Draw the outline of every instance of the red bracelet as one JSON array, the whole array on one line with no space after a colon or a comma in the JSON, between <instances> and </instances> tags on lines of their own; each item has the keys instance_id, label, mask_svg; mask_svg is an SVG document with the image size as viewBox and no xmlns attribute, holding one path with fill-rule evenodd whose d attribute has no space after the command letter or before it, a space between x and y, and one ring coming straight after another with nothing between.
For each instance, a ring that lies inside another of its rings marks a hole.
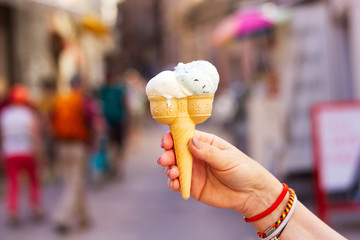
<instances>
[{"instance_id":1,"label":"red bracelet","mask_svg":"<svg viewBox=\"0 0 360 240\"><path fill-rule=\"evenodd\" d=\"M250 218L245 218L244 216L244 220L247 222L252 222L257 221L267 216L268 215L278 207L285 197L288 191L288 187L287 184L283 183L283 189L280 195L272 206L271 206L263 212L255 216Z\"/></svg>"}]
</instances>

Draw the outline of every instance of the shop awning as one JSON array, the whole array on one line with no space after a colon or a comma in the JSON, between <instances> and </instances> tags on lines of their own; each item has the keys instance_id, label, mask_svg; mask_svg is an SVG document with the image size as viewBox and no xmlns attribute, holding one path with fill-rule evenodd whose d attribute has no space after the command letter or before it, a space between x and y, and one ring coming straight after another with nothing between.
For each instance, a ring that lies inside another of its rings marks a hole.
<instances>
[{"instance_id":1,"label":"shop awning","mask_svg":"<svg viewBox=\"0 0 360 240\"><path fill-rule=\"evenodd\" d=\"M288 12L282 8L270 3L271 4L264 4L257 7L240 9L234 13L222 20L214 30L212 38L212 43L217 46L223 45L233 40L242 38L250 36L255 36L262 33L267 32L267 30L272 29L273 27L281 25L289 20L290 16Z\"/></svg>"},{"instance_id":2,"label":"shop awning","mask_svg":"<svg viewBox=\"0 0 360 240\"><path fill-rule=\"evenodd\" d=\"M109 28L100 18L95 15L91 14L86 14L82 16L81 21L82 25L87 29L97 34L99 34L101 35L109 33Z\"/></svg>"}]
</instances>

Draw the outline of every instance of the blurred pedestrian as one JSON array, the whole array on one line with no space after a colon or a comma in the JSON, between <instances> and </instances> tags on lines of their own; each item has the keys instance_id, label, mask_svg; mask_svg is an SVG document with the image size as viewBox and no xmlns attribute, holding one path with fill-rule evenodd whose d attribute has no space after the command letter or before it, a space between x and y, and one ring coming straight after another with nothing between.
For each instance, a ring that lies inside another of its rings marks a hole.
<instances>
[{"instance_id":1,"label":"blurred pedestrian","mask_svg":"<svg viewBox=\"0 0 360 240\"><path fill-rule=\"evenodd\" d=\"M59 233L67 233L73 220L77 223L79 227L87 227L90 220L87 205L85 189L85 174L88 156L87 157L89 134L89 122L85 98L82 89L82 82L80 76L76 75L70 82L71 88L69 92L62 93L56 96L53 117L53 123L54 131L57 142L57 151L58 161L61 172L61 176L64 183L64 189L58 206L55 212L55 230Z\"/></svg>"},{"instance_id":2,"label":"blurred pedestrian","mask_svg":"<svg viewBox=\"0 0 360 240\"><path fill-rule=\"evenodd\" d=\"M106 129L106 125L105 120L103 114L101 103L97 95L97 91L91 91L93 92L88 92L86 106L90 115L91 125L91 139L90 162L90 180L93 186L97 187L101 186L105 179L108 169L108 164L106 144L107 142Z\"/></svg>"},{"instance_id":3,"label":"blurred pedestrian","mask_svg":"<svg viewBox=\"0 0 360 240\"><path fill-rule=\"evenodd\" d=\"M132 145L136 145L137 141L138 141L140 136L140 132L144 124L145 116L146 112L148 108L147 103L147 99L145 91L146 84L145 80L142 76L137 70L133 69L129 69L125 71L124 76L126 84L127 94L126 93L129 112L130 123L130 127L129 140L132 144Z\"/></svg>"},{"instance_id":4,"label":"blurred pedestrian","mask_svg":"<svg viewBox=\"0 0 360 240\"><path fill-rule=\"evenodd\" d=\"M29 95L27 88L23 85L17 84L11 89L10 93L9 104L4 107L0 115L1 145L1 149L5 160L5 164L7 184L7 206L9 225L16 226L20 223L18 201L19 203L19 193L20 189L19 178L21 173L24 172L28 175L29 185L29 198L32 216L32 220L41 220L43 216L41 209L40 197L41 191L41 186L39 182L39 153L41 150L39 124L38 116L30 106Z\"/></svg>"},{"instance_id":5,"label":"blurred pedestrian","mask_svg":"<svg viewBox=\"0 0 360 240\"><path fill-rule=\"evenodd\" d=\"M109 137L108 146L109 167L110 175L113 178L119 177L121 179L123 176L124 154L125 147L125 143L127 136L128 114L126 98L126 87L124 81L117 75L110 75L107 79L107 81L104 86L100 90L100 97L102 101L103 107L103 112L107 125L108 139Z\"/></svg>"},{"instance_id":6,"label":"blurred pedestrian","mask_svg":"<svg viewBox=\"0 0 360 240\"><path fill-rule=\"evenodd\" d=\"M52 77L47 77L42 80L41 84L41 88L42 92L40 97L37 102L37 108L40 114L41 123L42 129L41 127L41 132L42 140L44 144L44 155L46 166L46 171L45 175L47 180L52 180L56 178L55 159L56 159L55 148L54 135L52 127L51 120L54 109L56 89L56 80Z\"/></svg>"}]
</instances>

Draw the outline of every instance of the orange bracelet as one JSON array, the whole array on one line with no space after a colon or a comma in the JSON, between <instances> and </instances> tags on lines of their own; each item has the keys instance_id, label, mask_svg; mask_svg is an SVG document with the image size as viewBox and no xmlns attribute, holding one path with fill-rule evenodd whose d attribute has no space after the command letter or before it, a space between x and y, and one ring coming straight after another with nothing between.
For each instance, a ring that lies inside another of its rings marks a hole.
<instances>
[{"instance_id":1,"label":"orange bracelet","mask_svg":"<svg viewBox=\"0 0 360 240\"><path fill-rule=\"evenodd\" d=\"M280 195L274 203L274 204L267 209L263 212L253 217L249 218L244 217L244 220L247 222L252 222L257 221L267 216L268 215L278 207L285 197L288 191L288 187L287 184L283 183L283 189Z\"/></svg>"}]
</instances>

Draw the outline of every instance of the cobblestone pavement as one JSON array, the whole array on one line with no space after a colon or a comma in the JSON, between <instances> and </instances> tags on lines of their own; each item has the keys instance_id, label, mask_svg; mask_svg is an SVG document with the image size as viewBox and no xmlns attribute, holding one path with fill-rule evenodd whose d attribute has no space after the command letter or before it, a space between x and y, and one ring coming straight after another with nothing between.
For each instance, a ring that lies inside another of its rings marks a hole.
<instances>
[{"instance_id":1,"label":"cobblestone pavement","mask_svg":"<svg viewBox=\"0 0 360 240\"><path fill-rule=\"evenodd\" d=\"M24 220L20 228L14 229L8 228L5 223L4 210L4 199L0 195L0 240L113 240L117 239L128 240L160 240L164 239L181 240L187 239L226 240L250 240L257 239L255 229L243 221L242 216L233 211L208 207L191 199L184 201L180 195L171 191L167 187L167 179L162 168L155 163L161 152L160 146L160 138L165 129L152 124L143 134L141 139L137 146L131 146L127 152L125 175L123 181L116 181L109 184L100 189L89 188L88 192L89 202L93 222L90 228L83 230L74 230L65 236L55 235L51 221L51 212L56 203L61 190L60 186L55 186L46 187L44 191L44 201L47 218L43 223L35 224L27 220L26 206L23 206ZM352 219L347 215L335 219L334 227L340 232L350 239L356 239L360 232L360 218L354 215Z\"/></svg>"}]
</instances>

